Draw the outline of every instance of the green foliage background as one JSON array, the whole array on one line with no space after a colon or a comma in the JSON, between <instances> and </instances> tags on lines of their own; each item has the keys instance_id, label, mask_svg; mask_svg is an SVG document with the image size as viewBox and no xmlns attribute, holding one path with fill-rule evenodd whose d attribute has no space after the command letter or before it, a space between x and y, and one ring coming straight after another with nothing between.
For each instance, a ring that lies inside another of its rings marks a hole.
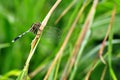
<instances>
[{"instance_id":1,"label":"green foliage background","mask_svg":"<svg viewBox=\"0 0 120 80\"><path fill-rule=\"evenodd\" d=\"M26 34L26 35L19 40L14 43L11 43L12 39L13 39L20 34L30 28L31 25L35 22L41 22L44 18L50 9L53 5L55 1L56 0L0 0L0 76L4 76L6 74L10 71L15 70L22 70L24 66L26 59L27 59L30 48L31 41L32 41L35 35L31 33ZM50 19L47 24L49 28L51 27L52 29L48 29L48 30L51 34L46 34L49 36L46 38L42 37L40 42L30 63L29 72L30 73L40 65L49 64L32 79L35 80L40 80L44 77L47 70L48 70L48 66L51 62L59 49L70 27L71 26L67 26L68 23L70 18L77 4L77 2L70 10L60 21L57 25L54 24L55 20L59 17L62 11L70 4L71 0L62 0L60 4L52 15ZM111 15L112 10L114 5L114 0L100 0L98 4L94 20L92 26L91 31L91 35L84 50L75 76L75 80L79 80L84 79L85 75L93 61L93 60L97 55L98 49L99 51L99 46L105 36L110 21ZM113 69L118 80L120 79L120 49L120 0L116 0L117 10L114 23L113 26L113 33L114 31L113 40L112 57L111 57ZM67 45L61 62L60 69L58 75L58 79L59 79L62 73L65 64L66 64L68 57L73 49L75 43L79 33L81 29L81 25L83 25L85 19L92 4L92 1L87 7L82 15L82 16L77 25ZM104 66L104 64L100 63L93 72L90 78L92 80L100 79ZM105 76L105 80L110 80L111 78L108 68ZM106 46L104 53L106 53L108 47ZM53 30L57 30L57 32L55 31ZM52 33L53 36L51 36ZM18 72L20 71L15 71Z\"/></svg>"}]
</instances>

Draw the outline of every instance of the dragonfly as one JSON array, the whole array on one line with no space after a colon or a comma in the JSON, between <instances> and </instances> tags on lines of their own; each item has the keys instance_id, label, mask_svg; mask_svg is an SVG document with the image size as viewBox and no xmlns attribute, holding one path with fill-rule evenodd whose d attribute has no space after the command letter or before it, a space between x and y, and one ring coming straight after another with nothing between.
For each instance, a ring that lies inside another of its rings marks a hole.
<instances>
[{"instance_id":1,"label":"dragonfly","mask_svg":"<svg viewBox=\"0 0 120 80\"><path fill-rule=\"evenodd\" d=\"M23 33L12 40L13 44L15 42L29 32L31 32L35 34L36 36L39 29L41 31L39 28L41 25L41 23L39 22L35 22L37 23L33 23L31 27L29 28L31 29L29 29ZM61 34L61 30L58 30L60 29L53 27L49 27L51 28L48 28L47 32L44 32L47 34L42 34L47 37L52 37L53 39L53 37L58 39L59 38ZM58 33L56 34L53 33ZM57 38L56 36L57 34ZM48 27L48 26L47 25L47 27ZM44 29L44 31L45 31L45 30ZM54 37L54 35L55 35L55 36Z\"/></svg>"},{"instance_id":2,"label":"dragonfly","mask_svg":"<svg viewBox=\"0 0 120 80\"><path fill-rule=\"evenodd\" d=\"M17 41L19 39L26 34L26 33L31 32L35 34L37 34L37 31L41 29L38 28L41 26L41 23L37 22L33 24L32 25L30 29L29 29L25 32L18 36L14 39L11 41L13 42Z\"/></svg>"}]
</instances>

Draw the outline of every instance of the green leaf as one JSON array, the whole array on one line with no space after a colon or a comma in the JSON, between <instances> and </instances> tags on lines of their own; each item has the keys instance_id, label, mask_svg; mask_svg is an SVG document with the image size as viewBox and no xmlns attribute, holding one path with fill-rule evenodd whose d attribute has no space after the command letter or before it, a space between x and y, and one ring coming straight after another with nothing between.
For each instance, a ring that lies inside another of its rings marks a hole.
<instances>
[{"instance_id":1,"label":"green leaf","mask_svg":"<svg viewBox=\"0 0 120 80\"><path fill-rule=\"evenodd\" d=\"M8 43L3 43L1 44L0 45L0 49L3 48L9 47L11 45Z\"/></svg>"},{"instance_id":2,"label":"green leaf","mask_svg":"<svg viewBox=\"0 0 120 80\"><path fill-rule=\"evenodd\" d=\"M28 70L23 70L18 77L17 80L31 80L28 78L27 77Z\"/></svg>"}]
</instances>

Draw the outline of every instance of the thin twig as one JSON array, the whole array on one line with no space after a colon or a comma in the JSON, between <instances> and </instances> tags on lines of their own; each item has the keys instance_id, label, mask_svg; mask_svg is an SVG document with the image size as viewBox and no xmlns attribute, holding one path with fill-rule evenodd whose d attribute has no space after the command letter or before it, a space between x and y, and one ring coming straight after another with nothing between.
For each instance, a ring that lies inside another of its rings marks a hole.
<instances>
[{"instance_id":1,"label":"thin twig","mask_svg":"<svg viewBox=\"0 0 120 80\"><path fill-rule=\"evenodd\" d=\"M29 63L33 55L38 44L40 40L40 38L38 37L40 37L42 32L48 21L51 15L55 9L61 1L62 0L57 0L56 2L50 10L42 22L37 33L37 34L31 44L31 49L27 60L25 66L23 70L24 70L24 71L28 69L29 65Z\"/></svg>"}]
</instances>

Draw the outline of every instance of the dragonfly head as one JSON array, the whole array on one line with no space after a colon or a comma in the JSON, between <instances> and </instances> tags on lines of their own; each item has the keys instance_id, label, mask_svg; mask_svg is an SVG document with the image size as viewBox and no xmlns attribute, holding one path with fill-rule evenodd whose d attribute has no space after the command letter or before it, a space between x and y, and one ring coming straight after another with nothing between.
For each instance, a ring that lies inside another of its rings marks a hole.
<instances>
[{"instance_id":1,"label":"dragonfly head","mask_svg":"<svg viewBox=\"0 0 120 80\"><path fill-rule=\"evenodd\" d=\"M41 27L41 23L37 22L35 23L31 26L31 29L29 30L35 34L37 34L37 30L38 32L40 25Z\"/></svg>"}]
</instances>

